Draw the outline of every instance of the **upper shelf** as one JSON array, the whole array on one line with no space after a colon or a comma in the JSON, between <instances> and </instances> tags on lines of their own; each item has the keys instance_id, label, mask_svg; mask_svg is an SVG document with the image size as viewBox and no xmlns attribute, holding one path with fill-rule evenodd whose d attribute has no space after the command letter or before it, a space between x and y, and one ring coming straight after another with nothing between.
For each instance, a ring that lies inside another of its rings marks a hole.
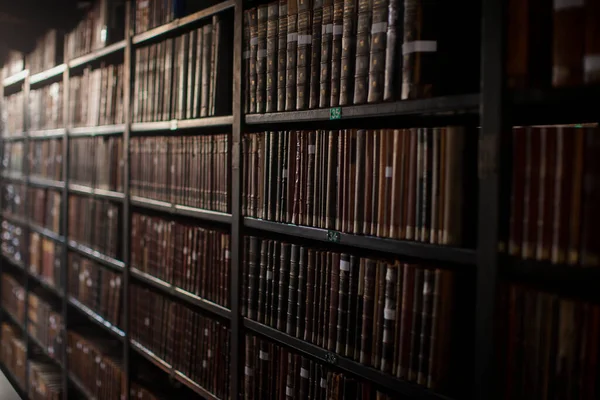
<instances>
[{"instance_id":1,"label":"upper shelf","mask_svg":"<svg viewBox=\"0 0 600 400\"><path fill-rule=\"evenodd\" d=\"M136 132L172 131L196 128L202 128L224 126L232 125L233 121L233 116L229 115L230 116L225 116L207 117L194 119L161 121L153 122L137 122L131 124L131 131Z\"/></svg>"},{"instance_id":2,"label":"upper shelf","mask_svg":"<svg viewBox=\"0 0 600 400\"><path fill-rule=\"evenodd\" d=\"M73 68L78 67L101 58L117 52L123 50L126 46L126 40L122 40L117 42L100 49L94 51L85 55L78 57L68 62L69 68Z\"/></svg>"},{"instance_id":3,"label":"upper shelf","mask_svg":"<svg viewBox=\"0 0 600 400\"><path fill-rule=\"evenodd\" d=\"M22 83L25 79L27 76L29 72L28 70L24 70L19 72L18 73L8 77L3 80L3 85L5 88L14 85L18 83Z\"/></svg>"},{"instance_id":4,"label":"upper shelf","mask_svg":"<svg viewBox=\"0 0 600 400\"><path fill-rule=\"evenodd\" d=\"M38 84L63 74L66 69L66 64L61 64L47 70L30 76L30 84Z\"/></svg>"}]
</instances>

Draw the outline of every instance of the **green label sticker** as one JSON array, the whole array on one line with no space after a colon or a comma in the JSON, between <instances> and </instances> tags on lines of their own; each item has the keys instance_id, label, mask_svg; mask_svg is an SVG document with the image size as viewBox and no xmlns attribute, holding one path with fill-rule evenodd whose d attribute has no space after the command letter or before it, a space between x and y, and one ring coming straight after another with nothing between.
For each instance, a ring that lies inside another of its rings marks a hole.
<instances>
[{"instance_id":1,"label":"green label sticker","mask_svg":"<svg viewBox=\"0 0 600 400\"><path fill-rule=\"evenodd\" d=\"M327 236L328 241L332 242L339 243L341 238L340 232L329 230Z\"/></svg>"},{"instance_id":2,"label":"green label sticker","mask_svg":"<svg viewBox=\"0 0 600 400\"><path fill-rule=\"evenodd\" d=\"M330 108L330 120L334 120L341 119L341 113L342 115L341 108L341 107Z\"/></svg>"}]
</instances>

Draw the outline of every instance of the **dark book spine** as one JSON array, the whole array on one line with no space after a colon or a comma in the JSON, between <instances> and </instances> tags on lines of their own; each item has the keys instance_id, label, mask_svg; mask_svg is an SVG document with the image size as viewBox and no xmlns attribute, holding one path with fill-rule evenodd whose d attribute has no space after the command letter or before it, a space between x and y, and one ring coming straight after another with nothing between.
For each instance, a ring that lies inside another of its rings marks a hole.
<instances>
[{"instance_id":1,"label":"dark book spine","mask_svg":"<svg viewBox=\"0 0 600 400\"><path fill-rule=\"evenodd\" d=\"M307 292L306 287L307 283L308 256L306 247L300 247L298 280L297 309L296 316L297 320L296 325L296 337L301 338L304 336L305 326L306 301L304 300Z\"/></svg>"},{"instance_id":2,"label":"dark book spine","mask_svg":"<svg viewBox=\"0 0 600 400\"><path fill-rule=\"evenodd\" d=\"M310 226L313 219L315 205L313 201L314 192L315 188L314 177L316 145L316 132L308 132L307 137L307 150L308 154L307 158L306 179L306 193L305 204L306 204L304 216L304 221L300 221L304 224Z\"/></svg>"},{"instance_id":3,"label":"dark book spine","mask_svg":"<svg viewBox=\"0 0 600 400\"><path fill-rule=\"evenodd\" d=\"M258 25L257 30L257 62L256 67L257 73L256 96L257 107L256 110L257 113L264 113L266 106L266 90L267 68L267 31L268 9L268 5L259 5L257 13L257 21Z\"/></svg>"},{"instance_id":4,"label":"dark book spine","mask_svg":"<svg viewBox=\"0 0 600 400\"><path fill-rule=\"evenodd\" d=\"M277 111L277 90L278 42L279 7L278 2L273 2L268 5L268 13L266 47L266 106L265 110L267 113Z\"/></svg>"},{"instance_id":5,"label":"dark book spine","mask_svg":"<svg viewBox=\"0 0 600 400\"><path fill-rule=\"evenodd\" d=\"M287 51L286 74L286 89L285 111L291 111L296 110L296 84L298 40L298 0L288 0L287 34Z\"/></svg>"},{"instance_id":6,"label":"dark book spine","mask_svg":"<svg viewBox=\"0 0 600 400\"><path fill-rule=\"evenodd\" d=\"M310 28L311 22L311 0L298 0L298 13L297 28L298 32L297 51L296 91L296 110L303 110L308 108L309 94L309 71L311 59L311 48L312 40Z\"/></svg>"},{"instance_id":7,"label":"dark book spine","mask_svg":"<svg viewBox=\"0 0 600 400\"><path fill-rule=\"evenodd\" d=\"M330 107L336 107L340 105L340 90L341 68L342 39L343 27L343 20L344 0L333 0L333 16L332 20L333 24L332 30L331 59L331 71L330 94Z\"/></svg>"},{"instance_id":8,"label":"dark book spine","mask_svg":"<svg viewBox=\"0 0 600 400\"><path fill-rule=\"evenodd\" d=\"M338 306L337 317L337 328L336 353L343 355L346 351L347 341L346 343L348 318L350 289L350 279L351 267L350 256L347 254L341 254L339 264Z\"/></svg>"},{"instance_id":9,"label":"dark book spine","mask_svg":"<svg viewBox=\"0 0 600 400\"><path fill-rule=\"evenodd\" d=\"M319 106L321 108L329 107L330 103L331 70L332 45L333 37L333 0L323 0L322 23L321 48L320 67L320 83Z\"/></svg>"},{"instance_id":10,"label":"dark book spine","mask_svg":"<svg viewBox=\"0 0 600 400\"><path fill-rule=\"evenodd\" d=\"M268 247L268 240L261 240L260 259L260 266L258 290L257 313L257 318L256 318L258 322L264 323L266 319L266 302L267 280Z\"/></svg>"},{"instance_id":11,"label":"dark book spine","mask_svg":"<svg viewBox=\"0 0 600 400\"><path fill-rule=\"evenodd\" d=\"M245 10L243 18L243 51L244 85L244 113L247 114L250 112L250 81L251 77L250 70L250 60L251 48L250 43L251 39L250 34L250 18L251 10ZM198 29L198 50L196 66L197 71L196 80L196 86L201 88L201 82L198 81L199 77L199 71L201 71L201 59L202 39L203 33L202 29ZM195 98L194 113L195 113L194 117L197 117L198 106L197 103L198 94L197 92Z\"/></svg>"},{"instance_id":12,"label":"dark book spine","mask_svg":"<svg viewBox=\"0 0 600 400\"><path fill-rule=\"evenodd\" d=\"M281 132L283 144L282 146L281 161L281 187L279 193L279 200L277 205L276 220L279 222L286 222L288 196L289 174L289 166L288 164L290 148L290 138L291 136L289 132Z\"/></svg>"},{"instance_id":13,"label":"dark book spine","mask_svg":"<svg viewBox=\"0 0 600 400\"><path fill-rule=\"evenodd\" d=\"M278 294L279 295L278 304L278 310L276 328L281 331L284 331L285 323L287 320L288 292L290 275L290 245L282 242L281 247L280 274Z\"/></svg>"},{"instance_id":14,"label":"dark book spine","mask_svg":"<svg viewBox=\"0 0 600 400\"><path fill-rule=\"evenodd\" d=\"M344 0L343 11L342 43L341 58L340 87L340 96L339 105L343 106L352 104L353 96L353 92L354 76L353 72L355 48L355 34L356 30L355 26L356 18L356 0Z\"/></svg>"},{"instance_id":15,"label":"dark book spine","mask_svg":"<svg viewBox=\"0 0 600 400\"><path fill-rule=\"evenodd\" d=\"M380 368L382 372L388 373L388 374L392 372L392 366L394 362L394 340L396 336L394 332L396 315L396 296L397 270L398 269L396 265L388 264L385 277L385 286L383 318L382 355L381 364Z\"/></svg>"},{"instance_id":16,"label":"dark book spine","mask_svg":"<svg viewBox=\"0 0 600 400\"><path fill-rule=\"evenodd\" d=\"M315 288L316 277L315 270L315 252L312 248L307 250L306 283L305 317L304 326L303 341L312 342L313 328L313 307L316 303L315 294L316 293Z\"/></svg>"},{"instance_id":17,"label":"dark book spine","mask_svg":"<svg viewBox=\"0 0 600 400\"><path fill-rule=\"evenodd\" d=\"M300 257L300 246L293 244L291 246L290 269L288 292L287 322L286 327L286 333L293 336L296 332L296 316L294 312L297 306L296 302L298 276Z\"/></svg>"},{"instance_id":18,"label":"dark book spine","mask_svg":"<svg viewBox=\"0 0 600 400\"><path fill-rule=\"evenodd\" d=\"M386 45L387 19L388 7L387 0L374 0L372 7L371 39L370 52L368 103L382 102L383 98L385 67Z\"/></svg>"},{"instance_id":19,"label":"dark book spine","mask_svg":"<svg viewBox=\"0 0 600 400\"><path fill-rule=\"evenodd\" d=\"M271 296L270 305L269 318L270 322L269 325L276 328L277 321L279 290L280 271L281 253L281 248L282 244L276 241L273 241L273 252L271 256L271 287L270 298Z\"/></svg>"},{"instance_id":20,"label":"dark book spine","mask_svg":"<svg viewBox=\"0 0 600 400\"><path fill-rule=\"evenodd\" d=\"M250 53L249 58L249 78L250 82L249 93L249 113L257 113L257 66L258 44L258 17L256 8L252 8L249 12ZM208 63L206 60L209 46L208 42L211 36L210 33L207 38L208 29L205 25L204 30L204 45L202 57L202 89L201 116L207 100L208 93L204 94L204 85L207 79L208 74L207 73Z\"/></svg>"},{"instance_id":21,"label":"dark book spine","mask_svg":"<svg viewBox=\"0 0 600 400\"><path fill-rule=\"evenodd\" d=\"M279 0L278 38L278 44L277 49L278 53L277 60L277 111L285 111L286 93L286 84L287 52L288 14L288 0Z\"/></svg>"},{"instance_id":22,"label":"dark book spine","mask_svg":"<svg viewBox=\"0 0 600 400\"><path fill-rule=\"evenodd\" d=\"M313 0L312 26L311 47L310 78L309 89L309 109L319 108L319 94L320 72L321 48L322 32L323 10L323 0Z\"/></svg>"},{"instance_id":23,"label":"dark book spine","mask_svg":"<svg viewBox=\"0 0 600 400\"><path fill-rule=\"evenodd\" d=\"M398 71L402 70L400 64L402 60L399 56L401 48L398 38L399 23L403 20L403 0L388 0L388 6L386 42L385 61L384 84L383 101L392 101L398 95L400 87L400 81Z\"/></svg>"},{"instance_id":24,"label":"dark book spine","mask_svg":"<svg viewBox=\"0 0 600 400\"><path fill-rule=\"evenodd\" d=\"M421 328L417 382L423 385L427 384L429 372L429 354L432 341L432 329L434 297L435 270L425 269L424 273L423 296L422 307Z\"/></svg>"},{"instance_id":25,"label":"dark book spine","mask_svg":"<svg viewBox=\"0 0 600 400\"><path fill-rule=\"evenodd\" d=\"M338 318L337 319L338 310L340 286L341 263L339 254L334 253L330 255L331 263L330 261L331 272L329 297L328 306L329 310L328 327L328 335L327 348L331 351L336 351L337 330Z\"/></svg>"},{"instance_id":26,"label":"dark book spine","mask_svg":"<svg viewBox=\"0 0 600 400\"><path fill-rule=\"evenodd\" d=\"M365 263L363 302L362 303L362 321L361 344L360 358L359 362L365 365L371 365L372 345L373 329L374 301L376 281L376 273L377 269L375 261L367 259Z\"/></svg>"},{"instance_id":27,"label":"dark book spine","mask_svg":"<svg viewBox=\"0 0 600 400\"><path fill-rule=\"evenodd\" d=\"M410 350L408 375L408 379L412 381L416 381L418 376L419 359L420 349L420 337L422 318L424 279L424 269L419 267L415 268L414 289L414 295L412 305L412 319L410 337Z\"/></svg>"}]
</instances>

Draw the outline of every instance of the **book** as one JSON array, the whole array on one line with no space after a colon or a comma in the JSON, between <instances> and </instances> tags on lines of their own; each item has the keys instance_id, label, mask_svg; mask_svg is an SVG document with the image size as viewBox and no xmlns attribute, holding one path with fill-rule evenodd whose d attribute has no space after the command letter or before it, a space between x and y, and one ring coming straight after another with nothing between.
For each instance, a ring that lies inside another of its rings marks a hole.
<instances>
[{"instance_id":1,"label":"book","mask_svg":"<svg viewBox=\"0 0 600 400\"><path fill-rule=\"evenodd\" d=\"M3 117L2 137L13 137L23 135L24 131L24 92L20 91L15 93L4 96L3 100L5 112L5 115L11 118Z\"/></svg>"},{"instance_id":2,"label":"book","mask_svg":"<svg viewBox=\"0 0 600 400\"><path fill-rule=\"evenodd\" d=\"M4 143L4 150L2 158L4 168L5 172L14 173L18 175L22 175L24 171L24 144L21 140L17 142L8 142Z\"/></svg>"},{"instance_id":3,"label":"book","mask_svg":"<svg viewBox=\"0 0 600 400\"><path fill-rule=\"evenodd\" d=\"M42 236L36 232L29 233L29 263L28 268L29 272L47 284L58 289L62 289L61 276L62 264L61 266L62 253L64 250L63 246L51 239Z\"/></svg>"},{"instance_id":4,"label":"book","mask_svg":"<svg viewBox=\"0 0 600 400\"><path fill-rule=\"evenodd\" d=\"M27 193L27 186L21 183L14 183L7 182L1 187L2 199L2 211L11 216L19 217L24 220L26 219L27 209L25 200Z\"/></svg>"},{"instance_id":5,"label":"book","mask_svg":"<svg viewBox=\"0 0 600 400\"><path fill-rule=\"evenodd\" d=\"M63 344L62 333L64 329L64 324L61 313L56 311L52 306L41 297L36 295L35 293L29 292L27 296L28 298L28 319L27 330L30 335L35 338L45 351L50 358L61 360L62 355Z\"/></svg>"},{"instance_id":6,"label":"book","mask_svg":"<svg viewBox=\"0 0 600 400\"><path fill-rule=\"evenodd\" d=\"M123 170L123 141L122 137L107 136L99 136L88 138L75 138L69 141L69 181L75 184L82 185L92 188L121 192L123 191L123 183L124 179Z\"/></svg>"},{"instance_id":7,"label":"book","mask_svg":"<svg viewBox=\"0 0 600 400\"><path fill-rule=\"evenodd\" d=\"M30 141L28 158L29 168L29 175L45 178L57 181L62 181L63 150L63 143L62 139L47 139L45 140L40 140Z\"/></svg>"},{"instance_id":8,"label":"book","mask_svg":"<svg viewBox=\"0 0 600 400\"><path fill-rule=\"evenodd\" d=\"M2 289L1 300L2 308L12 316L14 320L19 322L20 324L25 325L25 310L26 294L24 286L12 276L4 272L1 276L1 285Z\"/></svg>"},{"instance_id":9,"label":"book","mask_svg":"<svg viewBox=\"0 0 600 400\"><path fill-rule=\"evenodd\" d=\"M28 104L29 110L29 130L40 130L64 128L63 113L63 82L59 81L50 84L37 89L30 90L30 96Z\"/></svg>"},{"instance_id":10,"label":"book","mask_svg":"<svg viewBox=\"0 0 600 400\"><path fill-rule=\"evenodd\" d=\"M20 339L21 333L12 325L4 321L1 326L0 353L3 361L3 365L11 372L22 389L26 388L27 360L27 347L24 341Z\"/></svg>"},{"instance_id":11,"label":"book","mask_svg":"<svg viewBox=\"0 0 600 400\"><path fill-rule=\"evenodd\" d=\"M31 221L41 227L44 227L60 235L61 208L62 196L60 190L50 189L29 187L27 193L29 209L29 213Z\"/></svg>"}]
</instances>

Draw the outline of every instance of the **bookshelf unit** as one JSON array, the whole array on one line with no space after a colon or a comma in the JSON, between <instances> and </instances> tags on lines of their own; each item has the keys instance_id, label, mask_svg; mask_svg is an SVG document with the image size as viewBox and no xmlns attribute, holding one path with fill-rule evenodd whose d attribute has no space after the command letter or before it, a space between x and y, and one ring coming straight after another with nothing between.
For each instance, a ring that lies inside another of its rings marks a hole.
<instances>
[{"instance_id":1,"label":"bookshelf unit","mask_svg":"<svg viewBox=\"0 0 600 400\"><path fill-rule=\"evenodd\" d=\"M420 99L328 108L245 115L243 101L243 12L264 1L227 0L136 35L131 25L132 1L126 1L125 39L79 57L67 59L61 64L34 75L25 70L2 80L2 94L21 92L27 100L32 87L39 88L54 82L62 82L64 95L62 117L65 126L46 130L29 130L30 112L26 99L23 106L25 132L2 138L2 152L6 143L24 143L23 173L1 170L2 185L21 184L26 187L57 190L61 193L59 233L34 223L28 215L25 219L2 211L2 220L17 224L28 233L34 232L61 246L60 288L29 271L29 250L25 251L23 261L0 257L0 272L23 277L25 294L38 287L58 299L63 322L62 339L66 342L66 331L76 319L101 330L122 343L122 362L128 399L134 354L147 360L176 382L204 398L220 398L198 384L130 336L130 295L132 285L151 288L168 299L226 324L230 330L229 357L230 374L229 399L243 398L245 335L250 334L265 339L329 368L370 383L397 398L450 400L447 396L411 382L406 381L244 316L242 304L244 234L285 239L316 247L376 256L382 255L404 261L438 262L471 278L474 302L468 326L474 339L463 363L450 368L467 366L469 386L461 389L467 398L484 400L499 398L500 386L495 340L498 287L503 281L522 282L574 297L598 301L597 290L593 287L600 274L598 269L574 269L567 266L512 260L497 249L508 218L506 207L510 184L510 133L513 125L529 124L597 122L598 118L595 101L600 93L598 87L513 91L507 89L504 63L506 2L501 0L481 1L480 86L480 92ZM472 246L449 246L344 233L334 230L276 222L245 216L242 209L243 183L242 141L245 134L284 127L291 129L314 127L332 129L358 125L409 125L415 122L466 121L479 129L465 138L477 148L477 188L467 195L476 196L477 212L473 217L476 241ZM197 118L149 122L133 122L133 100L136 49L181 32L223 12L232 12L234 25L224 27L233 38L232 114ZM134 137L180 136L218 132L228 132L227 151L229 155L228 212L213 211L131 195L130 143ZM229 309L132 266L131 222L134 210L183 221L202 222L230 232ZM69 121L69 85L73 71L115 55L122 55L124 68L123 105L123 124L71 128ZM74 139L95 137L122 137L123 191L95 188L69 182L69 145ZM69 238L69 199L71 195L111 202L120 206L121 257L114 258ZM121 323L117 326L68 293L68 253L77 254L120 276L123 283ZM30 176L27 159L32 141L62 139L62 180ZM66 346L62 346L61 355L53 357L62 374L63 399L67 399L70 387L89 399L95 398L69 368ZM38 348L47 353L38 339L28 333L26 321L20 321L3 308L0 320L9 320L20 329L27 349ZM22 395L30 389L18 384L14 376L0 362L0 367ZM26 194L22 200L29 210L31 201ZM25 316L29 308L25 300Z\"/></svg>"}]
</instances>

